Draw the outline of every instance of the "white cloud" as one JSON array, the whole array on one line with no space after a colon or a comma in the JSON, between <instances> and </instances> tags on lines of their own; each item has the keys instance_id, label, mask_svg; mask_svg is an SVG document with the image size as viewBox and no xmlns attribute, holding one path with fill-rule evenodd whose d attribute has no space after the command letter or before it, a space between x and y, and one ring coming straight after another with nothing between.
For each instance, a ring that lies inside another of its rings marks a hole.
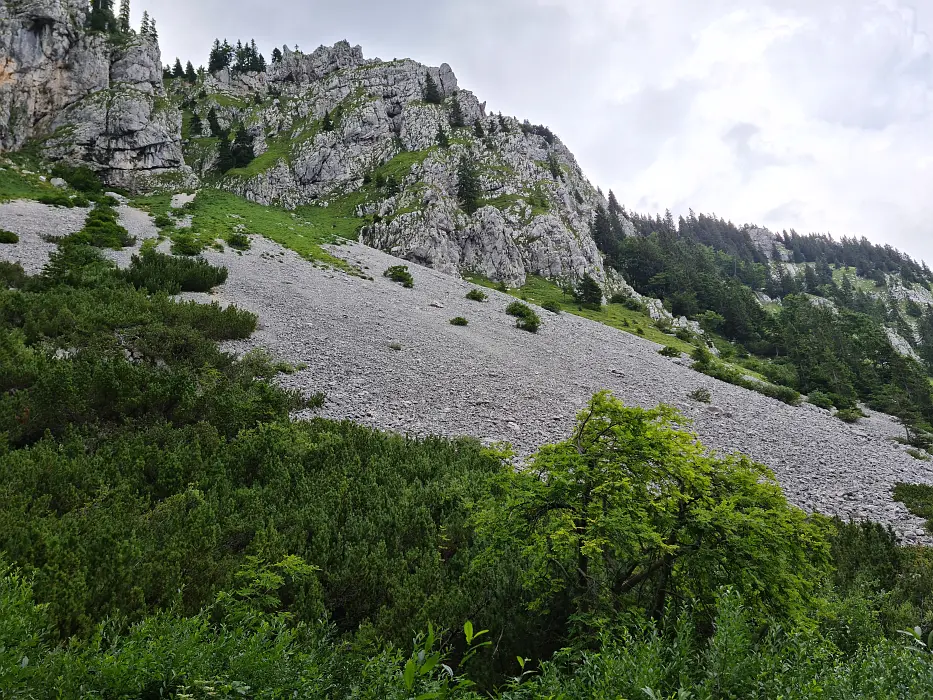
<instances>
[{"instance_id":1,"label":"white cloud","mask_svg":"<svg viewBox=\"0 0 933 700\"><path fill-rule=\"evenodd\" d=\"M614 190L623 204L641 210L714 212L734 221L866 237L893 244L933 263L933 199L933 51L921 22L933 22L933 0L906 3L895 0L484 0L457 2L346 0L339 2L281 0L260 13L242 0L151 0L149 10L158 17L166 55L203 60L214 36L256 37L267 50L274 44L299 43L306 48L343 39L362 44L367 55L408 56L430 63L450 62L464 87L475 91L491 108L547 124L573 149L593 182Z\"/></svg>"}]
</instances>

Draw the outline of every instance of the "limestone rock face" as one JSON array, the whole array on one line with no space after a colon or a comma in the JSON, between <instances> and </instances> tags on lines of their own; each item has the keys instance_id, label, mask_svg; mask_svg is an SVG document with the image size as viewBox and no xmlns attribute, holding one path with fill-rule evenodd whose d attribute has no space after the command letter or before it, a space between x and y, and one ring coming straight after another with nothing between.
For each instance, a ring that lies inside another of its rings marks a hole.
<instances>
[{"instance_id":1,"label":"limestone rock face","mask_svg":"<svg viewBox=\"0 0 933 700\"><path fill-rule=\"evenodd\" d=\"M85 30L87 3L80 0L24 0L0 4L0 151L17 150L31 141L40 141L44 154L51 159L86 164L96 170L107 184L132 188L143 186L162 175L182 181L192 179L191 171L185 168L181 146L181 113L167 101L162 84L161 56L156 42L132 34L115 39Z\"/></svg>"},{"instance_id":2,"label":"limestone rock face","mask_svg":"<svg viewBox=\"0 0 933 700\"><path fill-rule=\"evenodd\" d=\"M291 208L309 204L328 205L352 198L359 203L358 214L371 220L361 233L362 241L399 256L453 274L478 274L513 285L523 284L529 274L574 282L588 272L606 285L606 273L589 228L596 207L607 203L584 176L570 151L549 131L512 118L486 114L485 105L472 92L460 88L451 66L428 67L411 60L365 59L361 49L342 42L307 54L285 49L280 60L263 73L236 74L227 69L206 77L197 85L172 84L172 98L189 106L206 127L212 109L222 130L243 127L253 136L256 159L249 168L228 173L221 186L254 201ZM474 165L481 190L475 213L468 214L459 200L459 169L464 160ZM205 175L217 161L208 133L186 142L187 161ZM428 75L437 87L441 104L424 101Z\"/></svg>"}]
</instances>

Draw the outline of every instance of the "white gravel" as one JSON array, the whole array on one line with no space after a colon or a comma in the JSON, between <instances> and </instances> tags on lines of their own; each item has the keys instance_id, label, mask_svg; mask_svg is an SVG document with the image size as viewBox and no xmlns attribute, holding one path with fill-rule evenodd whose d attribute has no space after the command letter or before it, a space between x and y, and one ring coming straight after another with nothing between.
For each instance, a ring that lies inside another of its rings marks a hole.
<instances>
[{"instance_id":1,"label":"white gravel","mask_svg":"<svg viewBox=\"0 0 933 700\"><path fill-rule=\"evenodd\" d=\"M487 442L508 441L520 455L569 435L576 414L596 391L608 388L628 403L651 407L663 402L678 406L691 421L704 443L723 452L739 451L772 467L791 501L808 510L891 523L905 541L930 543L921 521L891 499L891 487L898 481L933 484L933 464L917 461L890 439L902 431L891 419L878 414L851 427L812 406L790 407L766 397L710 378L657 354L659 346L638 337L571 315L556 316L540 309L543 328L535 335L518 330L503 308L514 299L490 290L488 303L471 302L463 298L472 285L357 244L333 247L331 252L362 268L374 281L316 267L273 242L254 236L251 251L206 252L207 259L230 268L229 280L211 298L254 311L261 317L258 331L249 341L229 344L238 353L260 345L282 358L308 368L282 379L282 384L308 392L325 391L329 400L320 414L414 435L472 435ZM415 278L415 289L405 289L381 276L393 264L408 264ZM0 246L0 257L46 255L24 241L14 246ZM708 387L714 399L710 406L691 401L687 395L698 387ZM125 221L141 227L134 235L154 234L142 216L127 213ZM13 229L9 210L0 206L0 227ZM454 327L448 323L455 315L469 318L469 327Z\"/></svg>"}]
</instances>

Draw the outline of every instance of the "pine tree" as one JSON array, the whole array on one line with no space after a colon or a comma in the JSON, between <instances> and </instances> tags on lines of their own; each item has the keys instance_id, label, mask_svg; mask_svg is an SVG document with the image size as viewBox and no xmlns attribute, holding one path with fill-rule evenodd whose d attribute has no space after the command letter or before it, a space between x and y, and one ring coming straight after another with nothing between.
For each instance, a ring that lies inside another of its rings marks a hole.
<instances>
[{"instance_id":1,"label":"pine tree","mask_svg":"<svg viewBox=\"0 0 933 700\"><path fill-rule=\"evenodd\" d=\"M185 74L180 58L176 58L172 73L172 78L183 78Z\"/></svg>"},{"instance_id":2,"label":"pine tree","mask_svg":"<svg viewBox=\"0 0 933 700\"><path fill-rule=\"evenodd\" d=\"M242 168L247 166L255 157L253 149L253 138L242 126L237 130L231 152L235 168Z\"/></svg>"},{"instance_id":3,"label":"pine tree","mask_svg":"<svg viewBox=\"0 0 933 700\"><path fill-rule=\"evenodd\" d=\"M330 132L334 130L335 126L329 111L326 111L322 123L322 130L326 132Z\"/></svg>"},{"instance_id":4,"label":"pine tree","mask_svg":"<svg viewBox=\"0 0 933 700\"><path fill-rule=\"evenodd\" d=\"M197 75L192 63L188 61L185 68L185 78L186 82L192 84L196 83L197 79Z\"/></svg>"},{"instance_id":5,"label":"pine tree","mask_svg":"<svg viewBox=\"0 0 933 700\"><path fill-rule=\"evenodd\" d=\"M477 138L482 139L486 137L485 131L483 128L481 120L477 119L474 124L474 134Z\"/></svg>"},{"instance_id":6,"label":"pine tree","mask_svg":"<svg viewBox=\"0 0 933 700\"><path fill-rule=\"evenodd\" d=\"M555 152L551 151L548 156L547 162L549 171L555 180L563 180L563 171L559 160Z\"/></svg>"},{"instance_id":7,"label":"pine tree","mask_svg":"<svg viewBox=\"0 0 933 700\"><path fill-rule=\"evenodd\" d=\"M282 61L283 55L280 49L276 47L272 50L271 59L273 65L280 63Z\"/></svg>"},{"instance_id":8,"label":"pine tree","mask_svg":"<svg viewBox=\"0 0 933 700\"><path fill-rule=\"evenodd\" d=\"M225 173L235 167L235 160L231 148L228 136L225 132L220 138L218 150L218 158L216 168L220 173Z\"/></svg>"},{"instance_id":9,"label":"pine tree","mask_svg":"<svg viewBox=\"0 0 933 700\"><path fill-rule=\"evenodd\" d=\"M152 40L153 42L158 43L158 35L155 18L151 18L149 28L148 38Z\"/></svg>"},{"instance_id":10,"label":"pine tree","mask_svg":"<svg viewBox=\"0 0 933 700\"><path fill-rule=\"evenodd\" d=\"M163 81L170 80L172 77L172 70L170 66L166 65L163 68Z\"/></svg>"},{"instance_id":11,"label":"pine tree","mask_svg":"<svg viewBox=\"0 0 933 700\"><path fill-rule=\"evenodd\" d=\"M129 34L131 30L130 19L130 0L121 0L120 5L119 25L120 31L125 34Z\"/></svg>"},{"instance_id":12,"label":"pine tree","mask_svg":"<svg viewBox=\"0 0 933 700\"><path fill-rule=\"evenodd\" d=\"M605 207L601 205L597 209L591 228L592 235L596 243L599 250L612 258L615 250L615 242L612 235L612 230L609 215Z\"/></svg>"},{"instance_id":13,"label":"pine tree","mask_svg":"<svg viewBox=\"0 0 933 700\"><path fill-rule=\"evenodd\" d=\"M144 10L142 17L141 25L139 33L141 37L148 37L150 32L150 18L148 12Z\"/></svg>"},{"instance_id":14,"label":"pine tree","mask_svg":"<svg viewBox=\"0 0 933 700\"><path fill-rule=\"evenodd\" d=\"M197 113L193 113L191 118L190 125L190 135L195 136L199 136L203 135L203 125L202 121L200 117Z\"/></svg>"},{"instance_id":15,"label":"pine tree","mask_svg":"<svg viewBox=\"0 0 933 700\"><path fill-rule=\"evenodd\" d=\"M467 156L461 158L458 170L458 198L464 211L471 215L478 209L481 192L481 186L476 166Z\"/></svg>"},{"instance_id":16,"label":"pine tree","mask_svg":"<svg viewBox=\"0 0 933 700\"><path fill-rule=\"evenodd\" d=\"M442 149L448 149L450 146L450 142L449 138L443 128L439 126L438 133L436 138L436 142Z\"/></svg>"},{"instance_id":17,"label":"pine tree","mask_svg":"<svg viewBox=\"0 0 933 700\"><path fill-rule=\"evenodd\" d=\"M92 0L87 20L88 27L93 31L106 32L115 32L118 28L118 23L113 13L113 0Z\"/></svg>"},{"instance_id":18,"label":"pine tree","mask_svg":"<svg viewBox=\"0 0 933 700\"><path fill-rule=\"evenodd\" d=\"M227 137L227 133L221 127L218 120L216 109L212 107L208 113L208 123L210 130L211 137Z\"/></svg>"},{"instance_id":19,"label":"pine tree","mask_svg":"<svg viewBox=\"0 0 933 700\"><path fill-rule=\"evenodd\" d=\"M500 129L503 133L509 133L510 129L507 121L500 111L498 118L499 123Z\"/></svg>"},{"instance_id":20,"label":"pine tree","mask_svg":"<svg viewBox=\"0 0 933 700\"><path fill-rule=\"evenodd\" d=\"M574 296L577 302L585 307L593 309L598 309L602 306L603 294L601 289L595 280L589 273L585 273L582 279L575 289Z\"/></svg>"},{"instance_id":21,"label":"pine tree","mask_svg":"<svg viewBox=\"0 0 933 700\"><path fill-rule=\"evenodd\" d=\"M454 95L452 102L451 111L449 121L451 126L455 128L460 128L465 126L465 118L458 98Z\"/></svg>"},{"instance_id":22,"label":"pine tree","mask_svg":"<svg viewBox=\"0 0 933 700\"><path fill-rule=\"evenodd\" d=\"M433 104L441 104L443 100L442 96L435 81L429 71L426 75L423 93L423 98L426 103Z\"/></svg>"}]
</instances>

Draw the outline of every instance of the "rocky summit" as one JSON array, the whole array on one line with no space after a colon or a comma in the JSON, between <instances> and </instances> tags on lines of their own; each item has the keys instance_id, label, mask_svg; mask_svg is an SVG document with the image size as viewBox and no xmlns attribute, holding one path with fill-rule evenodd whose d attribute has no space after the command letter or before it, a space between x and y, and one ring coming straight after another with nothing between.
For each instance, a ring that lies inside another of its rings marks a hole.
<instances>
[{"instance_id":1,"label":"rocky summit","mask_svg":"<svg viewBox=\"0 0 933 700\"><path fill-rule=\"evenodd\" d=\"M95 169L107 184L131 188L150 186L156 178L168 176L182 184L191 177L184 163L180 139L181 113L167 101L163 86L160 50L155 39L133 33L116 37L86 31L88 7L82 0L19 0L0 3L0 150L15 150L34 143L47 159L84 163Z\"/></svg>"}]
</instances>

